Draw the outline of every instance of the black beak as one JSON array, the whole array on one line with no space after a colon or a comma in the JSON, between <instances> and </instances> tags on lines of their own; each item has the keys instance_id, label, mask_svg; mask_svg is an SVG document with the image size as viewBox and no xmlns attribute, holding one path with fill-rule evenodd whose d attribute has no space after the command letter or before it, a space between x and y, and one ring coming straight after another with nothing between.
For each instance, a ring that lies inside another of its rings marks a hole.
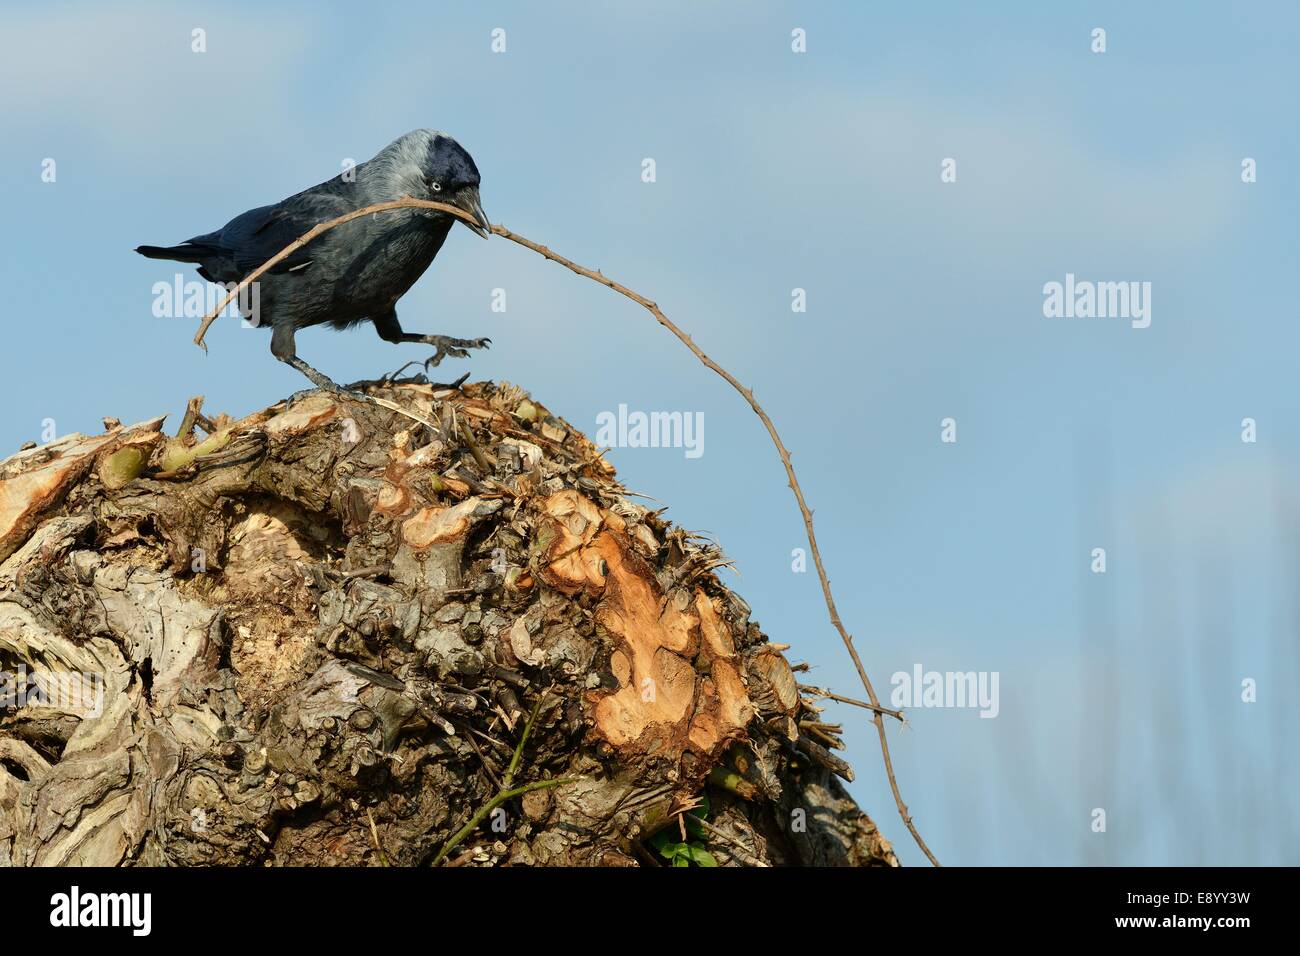
<instances>
[{"instance_id":1,"label":"black beak","mask_svg":"<svg viewBox=\"0 0 1300 956\"><path fill-rule=\"evenodd\" d=\"M475 225L462 220L465 225L477 234L486 239L491 235L491 224L482 208L478 187L466 187L457 193L455 199L455 205L466 211L476 220Z\"/></svg>"}]
</instances>

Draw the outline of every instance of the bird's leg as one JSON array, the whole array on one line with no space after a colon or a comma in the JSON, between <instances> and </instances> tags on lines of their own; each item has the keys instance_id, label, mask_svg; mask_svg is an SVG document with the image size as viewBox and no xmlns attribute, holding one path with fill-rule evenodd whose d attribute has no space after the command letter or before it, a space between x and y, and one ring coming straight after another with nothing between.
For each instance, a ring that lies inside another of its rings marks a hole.
<instances>
[{"instance_id":1,"label":"bird's leg","mask_svg":"<svg viewBox=\"0 0 1300 956\"><path fill-rule=\"evenodd\" d=\"M422 363L426 371L437 366L446 357L466 358L469 354L467 349L489 347L491 342L490 338L463 339L439 335L424 335L403 331L397 317L394 309L372 320L379 335L384 340L395 344L416 343L434 346L436 350L435 354ZM408 363L395 373L394 377L412 363Z\"/></svg>"},{"instance_id":2,"label":"bird's leg","mask_svg":"<svg viewBox=\"0 0 1300 956\"><path fill-rule=\"evenodd\" d=\"M290 325L276 325L272 334L271 351L276 358L301 372L319 389L341 397L365 400L370 400L364 393L348 390L337 384L297 356L294 338L296 330ZM304 393L295 393L290 400L297 398Z\"/></svg>"}]
</instances>

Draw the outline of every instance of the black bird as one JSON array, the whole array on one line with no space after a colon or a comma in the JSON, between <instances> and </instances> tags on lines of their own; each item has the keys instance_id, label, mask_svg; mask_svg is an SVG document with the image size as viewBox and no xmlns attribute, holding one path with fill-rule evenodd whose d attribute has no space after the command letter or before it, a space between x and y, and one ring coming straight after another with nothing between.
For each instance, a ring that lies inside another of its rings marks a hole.
<instances>
[{"instance_id":1,"label":"black bird","mask_svg":"<svg viewBox=\"0 0 1300 956\"><path fill-rule=\"evenodd\" d=\"M488 347L488 338L464 339L404 332L394 309L397 301L429 267L457 218L435 210L401 209L359 218L325 233L259 277L258 297L237 300L244 317L273 328L271 350L275 357L299 370L320 388L336 392L344 390L296 355L295 333L302 328L327 323L340 330L370 320L382 339L395 343L423 343L438 350L425 364L427 370L447 356L468 357L466 349ZM352 170L273 205L256 208L237 216L222 228L171 247L141 246L134 250L149 258L198 263L198 274L210 282L234 284L315 225L372 204L407 197L440 201L459 206L475 218L472 230L487 239L492 228L480 204L480 174L470 154L448 135L422 128L406 134Z\"/></svg>"}]
</instances>

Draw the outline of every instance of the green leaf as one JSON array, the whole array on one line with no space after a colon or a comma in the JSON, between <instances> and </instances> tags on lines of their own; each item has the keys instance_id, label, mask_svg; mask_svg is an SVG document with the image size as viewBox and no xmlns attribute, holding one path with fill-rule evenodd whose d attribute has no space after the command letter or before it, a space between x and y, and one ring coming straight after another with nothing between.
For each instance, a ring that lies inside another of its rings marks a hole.
<instances>
[{"instance_id":1,"label":"green leaf","mask_svg":"<svg viewBox=\"0 0 1300 956\"><path fill-rule=\"evenodd\" d=\"M687 852L687 844L672 840L671 837L675 831L671 828L666 828L650 838L649 843L660 855L666 859L674 861L673 865L677 865L675 860Z\"/></svg>"},{"instance_id":2,"label":"green leaf","mask_svg":"<svg viewBox=\"0 0 1300 956\"><path fill-rule=\"evenodd\" d=\"M692 844L687 847L687 849L690 859L695 865L703 867L717 867L718 865L714 857L703 847Z\"/></svg>"}]
</instances>

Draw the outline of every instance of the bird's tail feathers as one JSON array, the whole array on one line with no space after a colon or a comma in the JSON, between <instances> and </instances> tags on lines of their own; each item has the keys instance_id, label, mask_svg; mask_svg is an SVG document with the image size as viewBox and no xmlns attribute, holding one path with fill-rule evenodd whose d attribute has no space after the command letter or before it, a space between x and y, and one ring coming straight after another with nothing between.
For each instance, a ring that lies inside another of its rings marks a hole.
<instances>
[{"instance_id":1,"label":"bird's tail feathers","mask_svg":"<svg viewBox=\"0 0 1300 956\"><path fill-rule=\"evenodd\" d=\"M148 258L184 262L198 263L210 255L210 251L188 243L177 246L163 247L145 245L135 248L136 252Z\"/></svg>"}]
</instances>

